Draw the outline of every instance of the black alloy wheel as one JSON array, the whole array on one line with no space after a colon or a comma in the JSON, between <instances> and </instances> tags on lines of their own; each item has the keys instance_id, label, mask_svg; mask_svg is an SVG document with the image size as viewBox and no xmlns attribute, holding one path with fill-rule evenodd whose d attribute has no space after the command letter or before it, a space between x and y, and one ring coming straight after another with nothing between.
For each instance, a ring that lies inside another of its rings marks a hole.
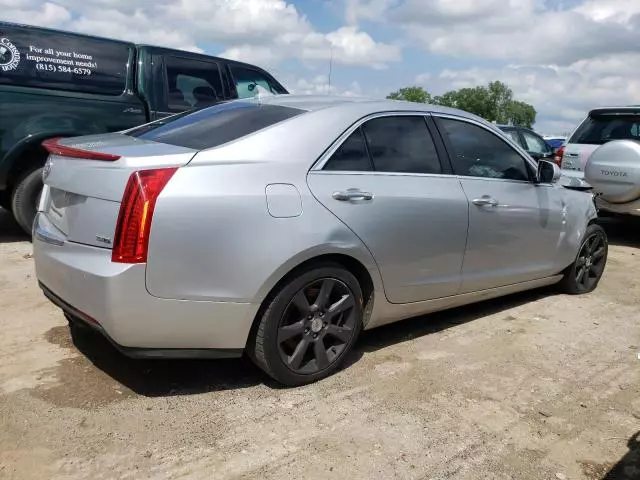
<instances>
[{"instance_id":1,"label":"black alloy wheel","mask_svg":"<svg viewBox=\"0 0 640 480\"><path fill-rule=\"evenodd\" d=\"M565 276L562 281L564 288L567 293L576 294L588 293L594 290L598 284L604 272L608 254L608 242L606 234L603 228L598 225L593 224L588 227L576 258L574 262L565 273Z\"/></svg>"},{"instance_id":2,"label":"black alloy wheel","mask_svg":"<svg viewBox=\"0 0 640 480\"><path fill-rule=\"evenodd\" d=\"M305 374L312 374L322 371L338 358L349 343L356 328L356 323L359 319L356 314L354 296L345 283L333 278L323 278L315 281L298 291L293 298L285 311L278 329L278 347L281 359L294 373Z\"/></svg>"},{"instance_id":3,"label":"black alloy wheel","mask_svg":"<svg viewBox=\"0 0 640 480\"><path fill-rule=\"evenodd\" d=\"M280 288L260 317L247 349L248 353L259 367L279 382L290 386L308 384L328 376L337 370L356 340L362 327L363 307L363 295L357 279L343 267L333 264L324 264L310 267L299 273Z\"/></svg>"}]
</instances>

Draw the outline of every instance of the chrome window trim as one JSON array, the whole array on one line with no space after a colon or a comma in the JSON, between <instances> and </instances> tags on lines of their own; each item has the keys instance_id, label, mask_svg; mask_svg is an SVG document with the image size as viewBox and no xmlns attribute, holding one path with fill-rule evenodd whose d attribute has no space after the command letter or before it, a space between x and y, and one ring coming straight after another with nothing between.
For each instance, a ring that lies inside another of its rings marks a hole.
<instances>
[{"instance_id":1,"label":"chrome window trim","mask_svg":"<svg viewBox=\"0 0 640 480\"><path fill-rule=\"evenodd\" d=\"M309 173L330 173L322 170L330 158L351 134L369 120L386 117L405 116L419 116L425 118L425 127L430 134L426 122L426 118L431 115L430 112L409 110L405 111L403 110L397 111L393 111L377 112L361 118L355 122L338 137L310 168ZM445 176L453 176L446 174L422 174L418 173L414 174L407 172L387 172L365 171L353 171L341 170L339 171L330 171L334 174L394 174L406 175ZM438 160L442 163L442 158Z\"/></svg>"}]
</instances>

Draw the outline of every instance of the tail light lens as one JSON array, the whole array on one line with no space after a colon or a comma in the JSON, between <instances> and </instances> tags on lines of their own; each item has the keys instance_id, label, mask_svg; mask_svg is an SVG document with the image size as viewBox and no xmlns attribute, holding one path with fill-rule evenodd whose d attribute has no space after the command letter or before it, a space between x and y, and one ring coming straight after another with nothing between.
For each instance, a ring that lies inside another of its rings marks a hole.
<instances>
[{"instance_id":1,"label":"tail light lens","mask_svg":"<svg viewBox=\"0 0 640 480\"><path fill-rule=\"evenodd\" d=\"M565 149L565 145L561 145L556 151L554 158L554 162L559 166L561 166L564 153Z\"/></svg>"},{"instance_id":2,"label":"tail light lens","mask_svg":"<svg viewBox=\"0 0 640 480\"><path fill-rule=\"evenodd\" d=\"M111 161L115 161L121 158L121 156L106 153L98 152L60 145L59 142L63 137L54 138L43 141L42 146L51 154L67 157L92 160Z\"/></svg>"},{"instance_id":3,"label":"tail light lens","mask_svg":"<svg viewBox=\"0 0 640 480\"><path fill-rule=\"evenodd\" d=\"M112 253L112 261L118 263L145 263L147 259L149 237L152 218L157 198L174 174L178 168L161 168L163 169L143 170L135 172L129 178L120 208Z\"/></svg>"}]
</instances>

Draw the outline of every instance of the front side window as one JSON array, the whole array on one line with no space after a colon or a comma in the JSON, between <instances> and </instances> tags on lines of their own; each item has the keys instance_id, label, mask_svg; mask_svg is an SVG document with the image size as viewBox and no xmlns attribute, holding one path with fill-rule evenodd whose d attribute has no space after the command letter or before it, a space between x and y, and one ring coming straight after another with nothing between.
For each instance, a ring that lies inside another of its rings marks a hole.
<instances>
[{"instance_id":1,"label":"front side window","mask_svg":"<svg viewBox=\"0 0 640 480\"><path fill-rule=\"evenodd\" d=\"M452 150L451 155L455 174L466 176L525 181L530 180L525 161L519 153L496 135L486 129L464 121L442 118L438 121L444 128L444 132L447 136Z\"/></svg>"},{"instance_id":2,"label":"front side window","mask_svg":"<svg viewBox=\"0 0 640 480\"><path fill-rule=\"evenodd\" d=\"M230 67L235 83L238 95L238 98L247 98L255 96L258 92L258 86L270 93L275 94L285 93L282 89L262 73L257 70L232 64Z\"/></svg>"},{"instance_id":3,"label":"front side window","mask_svg":"<svg viewBox=\"0 0 640 480\"><path fill-rule=\"evenodd\" d=\"M513 140L517 145L521 145L519 136L517 131L515 130L507 130L503 132Z\"/></svg>"},{"instance_id":4,"label":"front side window","mask_svg":"<svg viewBox=\"0 0 640 480\"><path fill-rule=\"evenodd\" d=\"M217 64L213 62L169 56L165 56L165 62L168 94L167 107L173 111L182 111L188 109L206 107L224 98L223 90L219 68Z\"/></svg>"},{"instance_id":5,"label":"front side window","mask_svg":"<svg viewBox=\"0 0 640 480\"><path fill-rule=\"evenodd\" d=\"M550 149L543 139L537 137L528 132L522 132L526 145L526 150L530 152L542 154L546 153L550 151Z\"/></svg>"}]
</instances>

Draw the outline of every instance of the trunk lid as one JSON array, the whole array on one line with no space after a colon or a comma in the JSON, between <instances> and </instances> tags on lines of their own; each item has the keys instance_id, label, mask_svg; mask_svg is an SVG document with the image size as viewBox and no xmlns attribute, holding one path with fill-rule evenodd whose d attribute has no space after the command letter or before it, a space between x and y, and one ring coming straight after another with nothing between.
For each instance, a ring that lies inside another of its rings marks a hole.
<instances>
[{"instance_id":1,"label":"trunk lid","mask_svg":"<svg viewBox=\"0 0 640 480\"><path fill-rule=\"evenodd\" d=\"M192 149L150 141L116 133L63 139L58 142L59 149L54 148L43 171L44 187L40 208L52 223L70 241L100 247L111 248L123 194L130 175L137 170L186 165L198 151ZM89 158L97 155L98 159L77 158L83 156L84 151ZM104 160L99 158L101 154L105 154Z\"/></svg>"}]
</instances>

